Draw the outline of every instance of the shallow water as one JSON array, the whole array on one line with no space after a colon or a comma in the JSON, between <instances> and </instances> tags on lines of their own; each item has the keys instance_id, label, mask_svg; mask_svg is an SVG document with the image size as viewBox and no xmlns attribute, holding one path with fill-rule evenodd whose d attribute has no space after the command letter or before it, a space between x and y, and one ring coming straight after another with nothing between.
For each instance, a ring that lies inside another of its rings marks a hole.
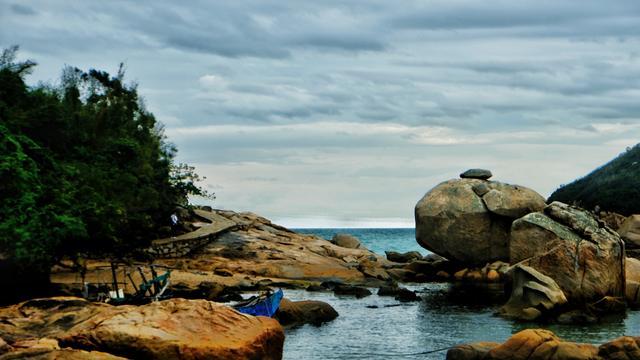
<instances>
[{"instance_id":1,"label":"shallow water","mask_svg":"<svg viewBox=\"0 0 640 360\"><path fill-rule=\"evenodd\" d=\"M429 354L415 354L433 350L440 349L463 343L478 341L493 341L502 342L515 333L526 328L548 328L564 340L599 344L623 335L640 335L640 311L628 312L627 316L611 319L607 323L585 326L556 325L548 326L515 322L492 315L502 303L501 295L496 292L483 293L477 289L466 289L447 284L422 284L407 287L421 292L422 302L402 304L390 297L381 297L374 295L361 299L344 296L336 296L328 292L319 293L300 290L285 290L285 296L293 300L320 300L330 304L341 314L338 318L319 327L308 325L286 330L284 359L384 359L391 358L414 359L445 359L446 351ZM379 306L370 309L366 306ZM371 289L374 294L377 290Z\"/></svg>"},{"instance_id":2,"label":"shallow water","mask_svg":"<svg viewBox=\"0 0 640 360\"><path fill-rule=\"evenodd\" d=\"M336 296L329 292L321 293L298 290L285 290L285 296L293 300L320 300L330 304L341 314L337 319L320 327L307 325L286 331L284 358L289 359L444 359L446 351L430 354L410 355L476 341L491 341L502 342L515 333L526 328L547 328L565 340L599 344L623 335L640 335L640 311L629 311L626 316L609 319L605 323L584 326L570 325L545 325L508 321L492 314L506 301L502 292L464 288L447 284L419 284L408 288L420 291L422 302L401 304L392 298L374 295L361 299L343 296ZM415 242L415 229L298 229L299 233L309 233L329 239L336 233L348 233L358 237L365 246L376 253L383 255L386 249L402 252L416 250L424 254L430 253ZM379 306L372 309L366 306ZM372 288L374 294L378 291Z\"/></svg>"}]
</instances>

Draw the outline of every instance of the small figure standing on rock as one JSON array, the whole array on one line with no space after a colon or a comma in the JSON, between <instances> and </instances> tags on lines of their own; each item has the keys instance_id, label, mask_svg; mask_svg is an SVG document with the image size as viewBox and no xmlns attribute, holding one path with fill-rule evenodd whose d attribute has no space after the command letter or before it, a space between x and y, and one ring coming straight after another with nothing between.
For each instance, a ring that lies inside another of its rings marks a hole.
<instances>
[{"instance_id":1,"label":"small figure standing on rock","mask_svg":"<svg viewBox=\"0 0 640 360\"><path fill-rule=\"evenodd\" d=\"M178 224L179 220L177 215L175 214L177 213L172 213L170 217L171 223L171 227L172 233L174 236L177 232Z\"/></svg>"}]
</instances>

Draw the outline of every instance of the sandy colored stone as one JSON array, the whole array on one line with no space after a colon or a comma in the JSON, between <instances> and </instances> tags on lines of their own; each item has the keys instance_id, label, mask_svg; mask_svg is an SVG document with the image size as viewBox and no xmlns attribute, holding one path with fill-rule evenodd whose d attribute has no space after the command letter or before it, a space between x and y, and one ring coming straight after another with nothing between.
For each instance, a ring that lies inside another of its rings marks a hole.
<instances>
[{"instance_id":1,"label":"sandy colored stone","mask_svg":"<svg viewBox=\"0 0 640 360\"><path fill-rule=\"evenodd\" d=\"M511 232L510 255L512 264L521 262L552 278L560 287L569 301L578 304L597 300L605 296L612 296L616 297L624 295L624 245L617 234L607 227L603 227L589 212L557 202L555 202L546 207L544 213L531 213L513 222Z\"/></svg>"},{"instance_id":2,"label":"sandy colored stone","mask_svg":"<svg viewBox=\"0 0 640 360\"><path fill-rule=\"evenodd\" d=\"M89 302L82 299L67 297L37 299L0 309L0 336L11 345L20 348L50 350L69 348L96 351L129 358L144 359L160 358L167 359L219 359L256 358L277 359L281 358L284 335L281 325L274 319L244 315L227 306L204 300L171 299L140 306L114 306Z\"/></svg>"},{"instance_id":3,"label":"sandy colored stone","mask_svg":"<svg viewBox=\"0 0 640 360\"><path fill-rule=\"evenodd\" d=\"M640 337L623 336L601 345L599 348L598 354L602 359L621 360L631 360L640 359Z\"/></svg>"},{"instance_id":4,"label":"sandy colored stone","mask_svg":"<svg viewBox=\"0 0 640 360\"><path fill-rule=\"evenodd\" d=\"M460 270L454 273L453 276L455 280L460 281L464 279L465 277L465 276L469 270L465 268L465 269Z\"/></svg>"},{"instance_id":5,"label":"sandy colored stone","mask_svg":"<svg viewBox=\"0 0 640 360\"><path fill-rule=\"evenodd\" d=\"M512 292L508 301L499 311L500 315L510 318L515 318L525 320L534 320L543 315L540 309L550 310L557 306L565 304L567 300L563 292L552 278L542 274L534 269L525 265L519 264L514 267L512 271Z\"/></svg>"},{"instance_id":6,"label":"sandy colored stone","mask_svg":"<svg viewBox=\"0 0 640 360\"><path fill-rule=\"evenodd\" d=\"M487 281L492 282L499 282L500 280L500 275L496 270L490 269L487 273L486 277Z\"/></svg>"},{"instance_id":7,"label":"sandy colored stone","mask_svg":"<svg viewBox=\"0 0 640 360\"><path fill-rule=\"evenodd\" d=\"M29 348L27 349L21 349L4 354L5 355L0 356L0 360L16 360L20 359L41 360L121 360L125 360L125 358L97 351L87 351L75 349L57 349L35 348Z\"/></svg>"},{"instance_id":8,"label":"sandy colored stone","mask_svg":"<svg viewBox=\"0 0 640 360\"><path fill-rule=\"evenodd\" d=\"M508 240L512 217L531 211L536 211L544 207L544 199L532 190L518 186L476 179L455 179L441 183L428 192L415 206L416 238L420 245L448 259L472 265L480 265L499 260L508 260L509 256ZM481 184L490 190L481 197L475 190ZM489 196L491 208L485 204L484 198Z\"/></svg>"},{"instance_id":9,"label":"sandy colored stone","mask_svg":"<svg viewBox=\"0 0 640 360\"><path fill-rule=\"evenodd\" d=\"M446 357L447 359L458 360L482 360L490 350L500 345L499 343L493 342L476 342L478 343L465 344L456 346L448 350Z\"/></svg>"}]
</instances>

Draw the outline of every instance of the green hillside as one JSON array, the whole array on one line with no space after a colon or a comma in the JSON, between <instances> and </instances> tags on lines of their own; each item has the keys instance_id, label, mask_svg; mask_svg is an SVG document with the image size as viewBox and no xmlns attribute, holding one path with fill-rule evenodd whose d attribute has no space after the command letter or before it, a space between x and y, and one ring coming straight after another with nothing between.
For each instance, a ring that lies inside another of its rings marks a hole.
<instances>
[{"instance_id":1,"label":"green hillside","mask_svg":"<svg viewBox=\"0 0 640 360\"><path fill-rule=\"evenodd\" d=\"M561 201L567 203L573 203L587 209L593 209L596 205L600 206L601 210L612 211L625 215L640 214L640 144L637 144L611 161L595 170L586 176L567 185L562 186L551 195L548 201Z\"/></svg>"}]
</instances>

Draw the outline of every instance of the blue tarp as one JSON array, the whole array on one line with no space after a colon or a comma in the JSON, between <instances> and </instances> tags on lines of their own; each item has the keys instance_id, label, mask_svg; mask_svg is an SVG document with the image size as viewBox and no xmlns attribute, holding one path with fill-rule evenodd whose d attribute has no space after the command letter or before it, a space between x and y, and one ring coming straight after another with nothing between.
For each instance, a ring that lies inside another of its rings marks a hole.
<instances>
[{"instance_id":1,"label":"blue tarp","mask_svg":"<svg viewBox=\"0 0 640 360\"><path fill-rule=\"evenodd\" d=\"M255 316L262 316L271 317L275 314L279 307L283 296L283 293L281 289L279 289L264 299L254 304L245 306L236 307L236 310L243 313Z\"/></svg>"}]
</instances>

